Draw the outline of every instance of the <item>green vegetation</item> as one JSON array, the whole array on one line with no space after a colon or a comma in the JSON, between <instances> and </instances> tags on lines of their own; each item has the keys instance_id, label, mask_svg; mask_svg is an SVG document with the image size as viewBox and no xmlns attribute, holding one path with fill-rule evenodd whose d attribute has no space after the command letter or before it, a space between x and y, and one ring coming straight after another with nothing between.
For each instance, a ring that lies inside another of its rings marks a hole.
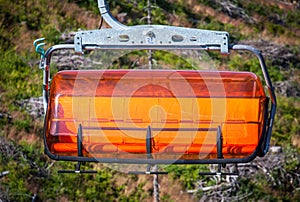
<instances>
[{"instance_id":1,"label":"green vegetation","mask_svg":"<svg viewBox=\"0 0 300 202\"><path fill-rule=\"evenodd\" d=\"M195 189L195 179L203 178L203 176L199 176L199 172L209 172L207 165L173 165L166 167L166 169L165 170L172 174L170 174L174 179L179 178L180 180L183 184L185 188L189 190L194 189Z\"/></svg>"},{"instance_id":2,"label":"green vegetation","mask_svg":"<svg viewBox=\"0 0 300 202\"><path fill-rule=\"evenodd\" d=\"M288 143L291 142L291 137L300 133L300 126L298 122L299 121L300 113L300 99L298 98L288 98L280 97L278 100L278 111L276 117L276 123L273 135L274 139L274 140L278 144L283 146Z\"/></svg>"},{"instance_id":3,"label":"green vegetation","mask_svg":"<svg viewBox=\"0 0 300 202\"><path fill-rule=\"evenodd\" d=\"M0 87L4 92L1 97L7 101L11 101L18 100L31 97L37 97L40 93L40 88L37 84L37 81L40 81L42 78L40 72L36 66L29 66L28 64L33 55L25 54L18 54L11 50L4 51L3 49L0 49L0 56L2 59L0 62Z\"/></svg>"},{"instance_id":4,"label":"green vegetation","mask_svg":"<svg viewBox=\"0 0 300 202\"><path fill-rule=\"evenodd\" d=\"M149 179L142 180L137 176L128 176L101 166L97 175L85 175L57 174L58 169L74 169L74 164L66 162L54 162L43 154L42 129L44 120L32 118L18 103L24 99L41 96L42 72L38 69L37 62L38 55L34 53L32 44L33 40L39 37L47 37L47 47L60 42L60 35L65 32L87 28L92 17L95 22L92 27L97 27L100 18L98 14L97 1L91 0L46 1L22 0L18 1L0 0L0 136L0 172L11 171L8 175L0 179L0 200L7 201L29 201L36 193L41 201L89 201L107 199L104 201L139 201L151 198L153 190L144 188L149 184ZM237 15L229 16L216 0L180 1L157 1L157 5L152 11L154 24L170 24L200 28L204 29L225 30L231 34L231 42L237 42L244 40L262 40L279 44L293 50L287 64L278 54L273 58L267 57L267 62L272 80L276 82L288 81L292 78L293 86L299 86L300 56L299 46L300 42L300 11L292 6L283 9L272 1L232 1L234 5L242 9L254 22L250 22ZM273 144L282 146L287 157L283 174L275 167L269 175L278 180L287 174L299 171L299 161L297 157L300 152L291 142L292 137L300 137L300 97L286 97L278 95L278 107L272 139ZM251 175L251 179L245 178L240 178L238 194L253 193L246 199L255 200L289 201L299 199L300 193L293 190L300 187L297 182L280 184L270 184L268 175ZM110 5L113 14L126 13L124 22L128 25L145 24L147 13L143 11L147 4L147 1L123 1L111 0ZM181 183L183 191L196 188L196 181L204 178L198 175L198 171L208 171L208 166L170 166L165 169L171 173L167 176L173 180ZM229 61L212 53L212 57L217 59L220 67L233 70L250 71L257 72L261 77L257 60L251 59L249 55L232 54ZM192 68L183 60L176 60L174 55L168 53L162 54L154 53L155 57L177 67L184 68ZM161 194L161 201L176 201L171 192ZM117 183L120 178L131 183L131 189L127 188L125 184ZM116 67L128 62L121 59L115 65ZM85 168L96 168L96 164L89 164ZM214 180L208 180L207 184L214 184ZM90 13L89 17L83 16L84 13Z\"/></svg>"},{"instance_id":5,"label":"green vegetation","mask_svg":"<svg viewBox=\"0 0 300 202\"><path fill-rule=\"evenodd\" d=\"M261 78L263 78L263 74L261 70L259 62L256 57L252 54L251 55L247 54L239 55L232 54L229 61L228 60L228 65L230 70L234 70L254 72ZM268 71L269 71L269 75L272 81L281 81L287 78L289 76L285 74L287 73L281 73L279 69L279 68L272 66L269 61L267 61Z\"/></svg>"},{"instance_id":6,"label":"green vegetation","mask_svg":"<svg viewBox=\"0 0 300 202\"><path fill-rule=\"evenodd\" d=\"M123 187L117 187L112 181L112 177L113 173L110 170L103 168L95 176L87 175L62 174L60 175L55 173L61 169L74 169L70 163L60 163L60 165L54 164L50 161L45 156L41 156L42 148L40 144L39 145L29 144L25 142L15 148L15 154L13 158L2 154L0 160L1 165L1 170L8 170L13 172L1 181L0 191L5 193L8 188L9 197L10 201L28 201L33 195L32 190L37 190L35 191L40 199L45 199L57 201L66 198L69 200L78 200L82 199L87 201L97 199L106 199L109 201L119 198Z\"/></svg>"}]
</instances>

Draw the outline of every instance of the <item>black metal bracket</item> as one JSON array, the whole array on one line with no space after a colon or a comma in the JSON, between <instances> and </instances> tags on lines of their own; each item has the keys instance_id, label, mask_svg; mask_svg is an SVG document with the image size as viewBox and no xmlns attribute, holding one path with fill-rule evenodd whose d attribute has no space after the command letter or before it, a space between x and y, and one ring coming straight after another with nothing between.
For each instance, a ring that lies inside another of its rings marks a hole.
<instances>
[{"instance_id":1,"label":"black metal bracket","mask_svg":"<svg viewBox=\"0 0 300 202\"><path fill-rule=\"evenodd\" d=\"M152 137L151 126L149 126L147 127L146 138L146 149L147 157L148 159L152 159L153 158L152 153L152 141L153 141ZM146 171L129 171L128 174L149 174L147 175L152 174L168 174L168 172L161 172L155 171L151 171L151 167L155 165L149 164L148 165Z\"/></svg>"},{"instance_id":2,"label":"black metal bracket","mask_svg":"<svg viewBox=\"0 0 300 202\"><path fill-rule=\"evenodd\" d=\"M58 173L66 173L89 174L96 174L97 172L98 171L90 170L81 170L80 167L86 163L84 162L78 161L77 165L75 165L75 169L73 170L59 170ZM81 123L78 128L77 139L77 147L78 155L79 157L83 157L83 146L82 141L83 137L82 126Z\"/></svg>"},{"instance_id":3,"label":"black metal bracket","mask_svg":"<svg viewBox=\"0 0 300 202\"><path fill-rule=\"evenodd\" d=\"M152 159L153 158L152 153L152 134L151 127L149 126L147 127L146 138L146 149L147 157L148 159Z\"/></svg>"},{"instance_id":4,"label":"black metal bracket","mask_svg":"<svg viewBox=\"0 0 300 202\"><path fill-rule=\"evenodd\" d=\"M219 159L223 159L223 154L222 150L223 146L223 138L222 131L220 126L218 126L217 133L216 141L217 149L217 158ZM218 168L217 172L199 172L200 175L216 175L220 176L231 175L239 175L239 172L233 173L222 172L221 170L222 166L224 169L226 166L226 164L218 164Z\"/></svg>"}]
</instances>

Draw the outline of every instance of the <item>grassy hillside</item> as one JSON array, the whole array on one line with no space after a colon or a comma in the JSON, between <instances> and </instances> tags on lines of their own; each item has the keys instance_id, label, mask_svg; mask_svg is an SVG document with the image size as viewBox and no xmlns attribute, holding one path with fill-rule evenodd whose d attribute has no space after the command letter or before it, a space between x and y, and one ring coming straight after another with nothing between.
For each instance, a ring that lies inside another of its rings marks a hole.
<instances>
[{"instance_id":1,"label":"grassy hillside","mask_svg":"<svg viewBox=\"0 0 300 202\"><path fill-rule=\"evenodd\" d=\"M36 38L47 37L47 47L62 42L61 35L79 29L95 29L99 26L100 16L98 12L96 0L43 1L25 0L14 1L0 0L0 172L10 171L10 175L0 178L0 200L5 201L27 201L36 196L36 200L47 201L91 201L104 198L108 201L152 201L152 176L130 176L108 169L102 165L90 164L90 168L97 168L100 172L95 176L85 175L58 175L57 171L61 169L73 169L73 163L55 162L43 155L42 133L43 125L42 117L38 118L31 116L22 105L24 99L41 96L42 90L41 86L42 72L38 69L37 60L38 56L34 51L32 43ZM292 161L286 161L285 168L287 172L294 173L300 172L299 148L300 144L300 36L300 4L287 1L266 0L262 1L254 0L250 1L222 0L159 0L153 10L153 23L227 31L231 34L231 42L249 44L254 46L261 50L266 58L268 67L278 95L278 111L272 139L272 145L282 145L285 154L297 156ZM205 166L189 166L183 167L171 166L169 175L161 178L161 201L179 200L190 201L197 200L186 193L186 189L195 189L197 180L204 178L197 175L198 170L209 169ZM274 185L266 183L267 176L254 176L251 180L242 177L239 182L240 192L255 191L253 195L247 196L249 200L267 199L280 200L295 200L299 198L300 182L293 182L289 184ZM146 24L144 8L147 1L125 0L119 1L109 0L112 13L123 23L127 25ZM227 67L233 69L256 71L255 62L251 60L246 61L241 55L235 54ZM279 173L271 172L272 176L276 178ZM208 184L213 182L208 179ZM198 197L202 196L200 192Z\"/></svg>"}]
</instances>

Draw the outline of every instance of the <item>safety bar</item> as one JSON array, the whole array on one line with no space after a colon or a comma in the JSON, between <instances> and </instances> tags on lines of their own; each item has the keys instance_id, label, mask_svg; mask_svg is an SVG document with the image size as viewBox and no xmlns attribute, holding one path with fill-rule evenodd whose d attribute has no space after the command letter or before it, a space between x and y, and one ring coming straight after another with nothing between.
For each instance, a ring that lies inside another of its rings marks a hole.
<instances>
[{"instance_id":1,"label":"safety bar","mask_svg":"<svg viewBox=\"0 0 300 202\"><path fill-rule=\"evenodd\" d=\"M272 131L273 123L276 111L277 104L275 92L271 82L269 74L263 57L260 51L251 46L245 45L232 45L229 49L240 51L238 50L245 51L253 52L258 59L259 60L261 69L263 73L264 78L271 100L271 108L269 113L269 119L267 123L268 124L266 130L266 138L264 141L262 149L263 148L264 148L261 152L260 156L264 156L268 151L270 146L270 142Z\"/></svg>"}]
</instances>

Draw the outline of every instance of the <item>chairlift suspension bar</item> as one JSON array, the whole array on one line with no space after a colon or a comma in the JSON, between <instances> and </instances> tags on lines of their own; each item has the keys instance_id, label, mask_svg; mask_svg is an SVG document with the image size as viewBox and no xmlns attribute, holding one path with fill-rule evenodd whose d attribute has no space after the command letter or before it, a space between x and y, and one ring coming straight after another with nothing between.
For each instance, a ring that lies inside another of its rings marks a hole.
<instances>
[{"instance_id":1,"label":"chairlift suspension bar","mask_svg":"<svg viewBox=\"0 0 300 202\"><path fill-rule=\"evenodd\" d=\"M122 24L115 19L111 14L108 6L106 1L104 0L98 0L98 6L100 13L103 18L111 27L112 28L118 30L123 30L128 29L128 27Z\"/></svg>"}]
</instances>

